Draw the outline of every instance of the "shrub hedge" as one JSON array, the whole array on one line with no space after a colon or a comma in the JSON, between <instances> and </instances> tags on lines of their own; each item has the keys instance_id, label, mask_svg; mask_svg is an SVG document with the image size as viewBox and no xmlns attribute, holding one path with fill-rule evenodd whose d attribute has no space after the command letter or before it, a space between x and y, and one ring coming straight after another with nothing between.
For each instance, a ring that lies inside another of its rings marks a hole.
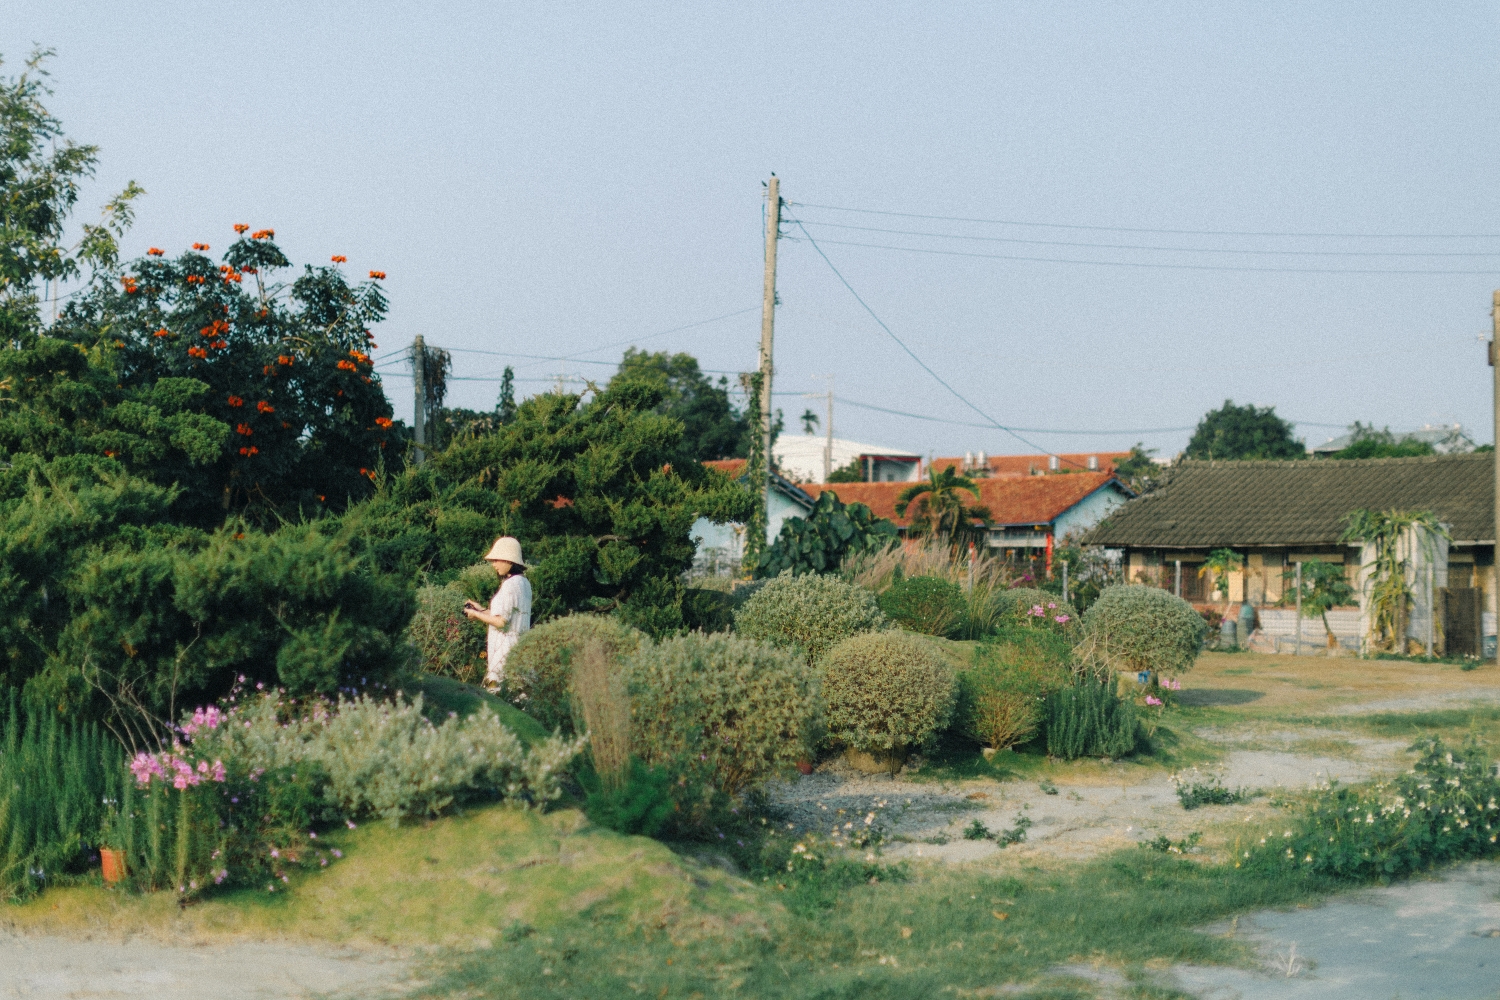
<instances>
[{"instance_id":1,"label":"shrub hedge","mask_svg":"<svg viewBox=\"0 0 1500 1000\"><path fill-rule=\"evenodd\" d=\"M933 576L921 576L898 580L878 597L878 605L889 620L910 631L942 637L954 637L964 626L968 608L963 591L956 583Z\"/></svg>"},{"instance_id":2,"label":"shrub hedge","mask_svg":"<svg viewBox=\"0 0 1500 1000\"><path fill-rule=\"evenodd\" d=\"M1080 648L1081 658L1098 673L1152 671L1164 674L1182 673L1190 669L1203 646L1207 631L1203 617L1187 602L1159 588L1139 585L1121 585L1105 588L1083 618L1083 641Z\"/></svg>"},{"instance_id":3,"label":"shrub hedge","mask_svg":"<svg viewBox=\"0 0 1500 1000\"><path fill-rule=\"evenodd\" d=\"M612 659L618 659L635 653L648 639L639 632L612 618L596 615L576 614L557 618L537 626L522 635L506 659L505 686L515 703L549 730L557 729L568 735L574 731L571 703L571 662L586 642L598 641Z\"/></svg>"},{"instance_id":4,"label":"shrub hedge","mask_svg":"<svg viewBox=\"0 0 1500 1000\"><path fill-rule=\"evenodd\" d=\"M853 636L834 647L820 663L829 737L852 749L875 754L895 754L923 745L948 725L953 712L956 682L953 671L928 640L897 630Z\"/></svg>"},{"instance_id":5,"label":"shrub hedge","mask_svg":"<svg viewBox=\"0 0 1500 1000\"><path fill-rule=\"evenodd\" d=\"M874 595L865 589L830 576L811 574L796 576L785 573L768 582L748 599L735 615L735 629L740 635L779 646L798 648L810 663L817 661L837 643L849 637L881 628L887 623Z\"/></svg>"}]
</instances>

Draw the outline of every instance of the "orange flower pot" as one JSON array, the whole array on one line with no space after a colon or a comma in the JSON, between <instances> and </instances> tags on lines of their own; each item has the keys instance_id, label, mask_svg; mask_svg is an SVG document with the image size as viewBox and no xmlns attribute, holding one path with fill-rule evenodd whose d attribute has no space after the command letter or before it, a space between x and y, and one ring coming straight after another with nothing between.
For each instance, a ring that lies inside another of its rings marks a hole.
<instances>
[{"instance_id":1,"label":"orange flower pot","mask_svg":"<svg viewBox=\"0 0 1500 1000\"><path fill-rule=\"evenodd\" d=\"M124 851L105 848L100 848L100 854L103 879L106 884L115 884L123 881L127 874L126 863L126 856Z\"/></svg>"}]
</instances>

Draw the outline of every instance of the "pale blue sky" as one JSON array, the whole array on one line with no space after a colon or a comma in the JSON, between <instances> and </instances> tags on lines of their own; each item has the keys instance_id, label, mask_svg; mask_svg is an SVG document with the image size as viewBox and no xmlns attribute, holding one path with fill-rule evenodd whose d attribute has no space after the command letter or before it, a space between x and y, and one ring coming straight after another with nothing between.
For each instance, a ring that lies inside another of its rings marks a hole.
<instances>
[{"instance_id":1,"label":"pale blue sky","mask_svg":"<svg viewBox=\"0 0 1500 1000\"><path fill-rule=\"evenodd\" d=\"M942 248L982 254L1240 267L1480 271L1446 275L1281 273L1117 267L921 254L824 243L828 255L871 306L929 365L998 422L1018 427L1087 430L1187 427L1227 397L1274 406L1317 443L1354 418L1402 428L1458 420L1489 441L1491 388L1482 347L1492 289L1500 286L1500 65L1495 4L411 4L8 3L0 20L0 47L11 73L33 43L55 47L53 105L75 138L102 146L102 170L82 203L88 213L130 178L149 190L127 250L229 242L233 222L270 227L296 262L347 253L354 273L385 269L393 311L377 338L384 354L421 333L441 347L583 357L567 362L512 358L526 392L558 373L606 376L621 341L695 353L707 369L743 370L755 365L762 258L761 181L774 169L789 201L932 215L1139 229L1386 234L1490 234L1490 239L1342 239L1191 235L969 224L792 207L819 240ZM806 242L782 242L777 390L820 391L827 372L846 399L958 421L982 422L889 341ZM907 419L839 404L838 435L935 453L1030 451L1000 431ZM1142 440L1169 455L1187 442L1186 430L1027 436L1044 450L1107 450ZM811 226L815 222L1035 241L1198 248L1168 252L948 240ZM1210 255L1205 249L1492 253L1486 257ZM460 381L450 398L459 405L492 406L495 383ZM497 375L506 358L458 352L457 375ZM409 381L389 380L399 413L410 415ZM647 335L741 310L741 315L662 336ZM777 399L792 418L807 404L792 395Z\"/></svg>"}]
</instances>

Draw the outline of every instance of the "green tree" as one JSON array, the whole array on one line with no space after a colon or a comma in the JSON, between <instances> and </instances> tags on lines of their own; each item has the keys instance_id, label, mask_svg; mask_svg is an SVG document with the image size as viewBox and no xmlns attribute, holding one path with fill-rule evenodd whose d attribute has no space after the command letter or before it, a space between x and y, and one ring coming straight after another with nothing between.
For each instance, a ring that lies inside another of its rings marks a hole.
<instances>
[{"instance_id":1,"label":"green tree","mask_svg":"<svg viewBox=\"0 0 1500 1000\"><path fill-rule=\"evenodd\" d=\"M513 421L516 416L516 406L514 380L514 369L508 365L504 369L496 409L496 415L499 423L504 424Z\"/></svg>"},{"instance_id":2,"label":"green tree","mask_svg":"<svg viewBox=\"0 0 1500 1000\"><path fill-rule=\"evenodd\" d=\"M1239 554L1228 548L1219 548L1211 551L1206 561L1198 570L1199 577L1212 577L1212 593L1221 593L1227 610L1230 588L1230 574L1242 568L1244 560Z\"/></svg>"},{"instance_id":3,"label":"green tree","mask_svg":"<svg viewBox=\"0 0 1500 1000\"><path fill-rule=\"evenodd\" d=\"M1115 464L1114 474L1134 491L1142 494L1151 491L1162 468L1150 457L1156 453L1156 449L1144 449L1143 443L1139 442L1131 448L1129 456Z\"/></svg>"},{"instance_id":4,"label":"green tree","mask_svg":"<svg viewBox=\"0 0 1500 1000\"><path fill-rule=\"evenodd\" d=\"M703 374L696 359L686 353L646 352L631 348L626 351L613 381L624 378L634 381L649 381L659 386L660 396L656 411L680 422L683 429L675 461L688 462L747 456L752 423L746 414L737 410L731 403L727 378L721 377L716 385Z\"/></svg>"},{"instance_id":5,"label":"green tree","mask_svg":"<svg viewBox=\"0 0 1500 1000\"><path fill-rule=\"evenodd\" d=\"M973 520L987 521L991 515L988 507L968 504L963 494L970 493L977 501L981 494L978 486L971 479L956 474L951 464L941 474L930 468L928 478L904 488L898 495L895 511L899 518L911 511L910 533L917 536L928 535L944 538L952 544L960 544L977 535Z\"/></svg>"},{"instance_id":6,"label":"green tree","mask_svg":"<svg viewBox=\"0 0 1500 1000\"><path fill-rule=\"evenodd\" d=\"M833 470L829 477L829 483L856 483L864 481L864 472L859 459L855 458L843 467Z\"/></svg>"},{"instance_id":7,"label":"green tree","mask_svg":"<svg viewBox=\"0 0 1500 1000\"><path fill-rule=\"evenodd\" d=\"M897 527L888 520L874 516L867 505L860 503L844 504L833 491L825 491L819 497L812 511L804 518L787 518L775 542L761 554L755 569L756 578L776 577L786 570L795 574L836 572L847 556L895 543L899 537Z\"/></svg>"},{"instance_id":8,"label":"green tree","mask_svg":"<svg viewBox=\"0 0 1500 1000\"><path fill-rule=\"evenodd\" d=\"M1356 590L1348 583L1343 565L1313 559L1302 562L1301 583L1301 604L1303 617L1320 617L1325 627L1328 649L1336 648L1337 640L1326 617L1328 611L1336 607L1356 603ZM1296 567L1289 567L1284 574L1283 605L1294 606L1298 599Z\"/></svg>"},{"instance_id":9,"label":"green tree","mask_svg":"<svg viewBox=\"0 0 1500 1000\"><path fill-rule=\"evenodd\" d=\"M1387 427L1380 431L1356 421L1349 429L1351 440L1349 445L1332 455L1333 459L1359 459L1416 457L1436 454L1436 450L1430 443L1407 437L1397 438Z\"/></svg>"},{"instance_id":10,"label":"green tree","mask_svg":"<svg viewBox=\"0 0 1500 1000\"><path fill-rule=\"evenodd\" d=\"M574 611L615 612L631 624L658 635L681 629L682 577L696 554L689 528L700 515L720 523L748 519L755 494L696 462L679 463L683 424L658 410L664 393L660 378L618 376L586 402L580 394L550 393L533 396L518 405L516 418L493 432L457 440L426 465L383 478L377 495L323 526L345 532L387 571L408 576L426 572L441 584L478 560L496 536L509 533L522 541L534 590L534 622Z\"/></svg>"},{"instance_id":11,"label":"green tree","mask_svg":"<svg viewBox=\"0 0 1500 1000\"><path fill-rule=\"evenodd\" d=\"M803 429L805 435L812 435L821 423L819 416L811 409L807 407L800 419Z\"/></svg>"},{"instance_id":12,"label":"green tree","mask_svg":"<svg viewBox=\"0 0 1500 1000\"><path fill-rule=\"evenodd\" d=\"M1251 404L1237 406L1227 399L1222 409L1209 411L1199 422L1185 452L1187 458L1205 460L1248 460L1293 459L1305 457L1305 443L1293 438L1293 424L1276 416L1274 407L1259 408Z\"/></svg>"},{"instance_id":13,"label":"green tree","mask_svg":"<svg viewBox=\"0 0 1500 1000\"><path fill-rule=\"evenodd\" d=\"M1410 545L1431 546L1433 536L1448 538L1447 531L1429 510L1378 510L1358 509L1346 516L1347 527L1340 541L1361 543L1373 547L1373 560L1363 567L1368 573L1366 580L1370 627L1370 641L1375 648L1404 654L1409 608L1413 596L1407 575L1412 563Z\"/></svg>"}]
</instances>

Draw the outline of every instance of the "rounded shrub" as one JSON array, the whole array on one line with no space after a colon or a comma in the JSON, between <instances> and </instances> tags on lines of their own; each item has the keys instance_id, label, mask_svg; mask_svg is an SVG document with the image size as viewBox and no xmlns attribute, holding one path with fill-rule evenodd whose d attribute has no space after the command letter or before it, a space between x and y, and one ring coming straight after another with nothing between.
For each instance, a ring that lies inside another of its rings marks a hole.
<instances>
[{"instance_id":1,"label":"rounded shrub","mask_svg":"<svg viewBox=\"0 0 1500 1000\"><path fill-rule=\"evenodd\" d=\"M560 729L566 734L572 734L571 681L573 661L587 642L598 641L611 661L635 653L647 640L640 632L612 618L586 614L574 614L551 620L528 631L521 636L507 658L505 683L516 704L548 729Z\"/></svg>"},{"instance_id":2,"label":"rounded shrub","mask_svg":"<svg viewBox=\"0 0 1500 1000\"><path fill-rule=\"evenodd\" d=\"M809 663L815 662L837 643L852 636L882 628L887 622L872 592L833 577L811 574L796 576L785 573L768 582L748 599L735 615L735 631L744 637L763 641L779 647L795 647L801 651Z\"/></svg>"},{"instance_id":3,"label":"rounded shrub","mask_svg":"<svg viewBox=\"0 0 1500 1000\"><path fill-rule=\"evenodd\" d=\"M669 765L684 760L705 760L718 789L732 795L752 787L806 757L819 706L815 680L795 653L727 633L690 633L641 648L624 663L631 697L633 747L638 756L651 765Z\"/></svg>"},{"instance_id":4,"label":"rounded shrub","mask_svg":"<svg viewBox=\"0 0 1500 1000\"><path fill-rule=\"evenodd\" d=\"M878 606L890 621L910 631L931 635L952 638L963 628L967 614L967 604L963 591L956 583L933 576L917 576L896 581L878 599Z\"/></svg>"},{"instance_id":5,"label":"rounded shrub","mask_svg":"<svg viewBox=\"0 0 1500 1000\"><path fill-rule=\"evenodd\" d=\"M828 735L851 749L879 756L900 758L908 749L922 745L950 723L955 699L955 677L952 669L928 640L898 630L858 635L837 644L820 663Z\"/></svg>"},{"instance_id":6,"label":"rounded shrub","mask_svg":"<svg viewBox=\"0 0 1500 1000\"><path fill-rule=\"evenodd\" d=\"M408 627L408 639L419 654L422 669L426 672L450 677L465 683L475 683L483 678L486 667L486 627L462 614L466 592L459 586L450 584L442 587L428 586L417 590L417 609Z\"/></svg>"},{"instance_id":7,"label":"rounded shrub","mask_svg":"<svg viewBox=\"0 0 1500 1000\"><path fill-rule=\"evenodd\" d=\"M1079 650L1081 658L1098 673L1152 671L1165 674L1181 673L1190 669L1203 646L1207 631L1205 620L1189 603L1159 588L1139 585L1119 585L1104 589L1085 615L1082 622L1084 638Z\"/></svg>"}]
</instances>

